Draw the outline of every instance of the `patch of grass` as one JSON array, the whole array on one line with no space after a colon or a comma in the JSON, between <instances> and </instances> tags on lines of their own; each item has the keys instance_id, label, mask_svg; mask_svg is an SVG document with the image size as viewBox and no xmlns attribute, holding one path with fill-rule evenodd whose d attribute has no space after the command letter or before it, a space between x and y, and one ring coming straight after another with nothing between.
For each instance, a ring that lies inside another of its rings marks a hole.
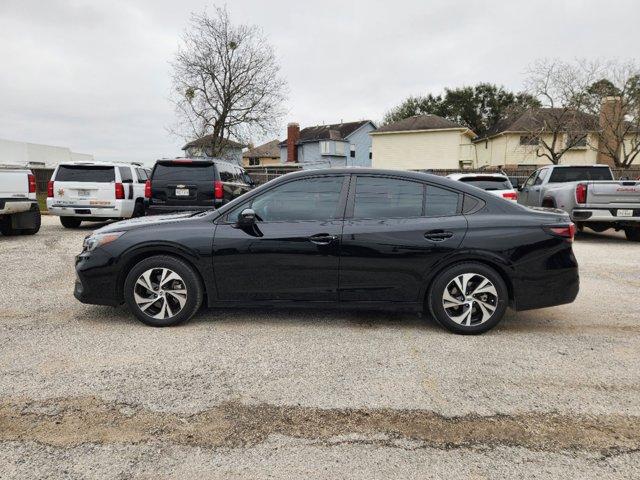
<instances>
[{"instance_id":1,"label":"patch of grass","mask_svg":"<svg viewBox=\"0 0 640 480\"><path fill-rule=\"evenodd\" d=\"M38 192L36 196L37 196L37 199L39 206L41 212L45 212L47 211L47 207L46 203L47 193L45 192Z\"/></svg>"}]
</instances>

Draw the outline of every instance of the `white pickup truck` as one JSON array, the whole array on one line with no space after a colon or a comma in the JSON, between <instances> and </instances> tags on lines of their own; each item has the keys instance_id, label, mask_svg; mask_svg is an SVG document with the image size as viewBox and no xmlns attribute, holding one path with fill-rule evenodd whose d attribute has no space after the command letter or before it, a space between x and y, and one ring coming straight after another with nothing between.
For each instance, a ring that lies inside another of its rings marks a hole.
<instances>
[{"instance_id":1,"label":"white pickup truck","mask_svg":"<svg viewBox=\"0 0 640 480\"><path fill-rule=\"evenodd\" d=\"M597 232L601 232L611 228L624 231L630 241L640 241L640 180L615 180L609 167L605 165L571 166L552 165L540 168L530 176L520 188L519 203L529 206L556 208L566 211L579 229L587 227Z\"/></svg>"},{"instance_id":2,"label":"white pickup truck","mask_svg":"<svg viewBox=\"0 0 640 480\"><path fill-rule=\"evenodd\" d=\"M6 236L23 234L31 236L40 230L41 218L36 196L36 184L35 177L31 171L22 167L0 166L0 233Z\"/></svg>"}]
</instances>

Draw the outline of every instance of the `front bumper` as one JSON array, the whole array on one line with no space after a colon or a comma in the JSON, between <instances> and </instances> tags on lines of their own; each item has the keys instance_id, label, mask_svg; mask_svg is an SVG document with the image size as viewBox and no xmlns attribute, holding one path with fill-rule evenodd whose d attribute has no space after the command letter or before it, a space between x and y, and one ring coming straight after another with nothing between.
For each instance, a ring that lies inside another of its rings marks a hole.
<instances>
[{"instance_id":1,"label":"front bumper","mask_svg":"<svg viewBox=\"0 0 640 480\"><path fill-rule=\"evenodd\" d=\"M74 295L81 303L100 305L116 306L122 303L122 299L119 296L117 285L118 273L111 261L112 257L99 249L97 249L92 252L84 252L77 256L75 268L76 272L76 277L74 289Z\"/></svg>"}]
</instances>

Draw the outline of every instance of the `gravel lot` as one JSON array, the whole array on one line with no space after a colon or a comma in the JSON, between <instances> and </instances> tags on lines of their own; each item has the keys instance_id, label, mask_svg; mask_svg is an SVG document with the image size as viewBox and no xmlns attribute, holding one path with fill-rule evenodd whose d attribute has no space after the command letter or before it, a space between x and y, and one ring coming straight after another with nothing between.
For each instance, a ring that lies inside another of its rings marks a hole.
<instances>
[{"instance_id":1,"label":"gravel lot","mask_svg":"<svg viewBox=\"0 0 640 480\"><path fill-rule=\"evenodd\" d=\"M499 327L481 337L452 336L429 321L404 314L365 312L205 310L183 327L158 330L141 325L125 309L82 305L73 298L73 261L90 229L64 230L56 217L44 217L41 232L33 237L0 237L0 263L3 283L0 297L0 478L66 477L71 478L155 478L159 476L202 478L564 478L640 478L640 244L627 242L620 233L581 234L574 247L581 267L581 292L575 304L517 314L510 311Z\"/></svg>"}]
</instances>

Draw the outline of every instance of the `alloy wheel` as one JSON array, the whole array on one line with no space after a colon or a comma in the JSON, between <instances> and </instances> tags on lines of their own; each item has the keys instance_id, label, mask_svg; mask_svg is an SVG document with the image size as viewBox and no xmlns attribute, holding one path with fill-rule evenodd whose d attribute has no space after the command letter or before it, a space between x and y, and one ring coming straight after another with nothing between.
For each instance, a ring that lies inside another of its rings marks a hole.
<instances>
[{"instance_id":1,"label":"alloy wheel","mask_svg":"<svg viewBox=\"0 0 640 480\"><path fill-rule=\"evenodd\" d=\"M137 280L134 286L134 299L139 309L147 315L157 319L166 319L175 316L184 308L187 298L187 290L184 280L175 272L167 268L159 268L150 268L142 273Z\"/></svg>"},{"instance_id":2,"label":"alloy wheel","mask_svg":"<svg viewBox=\"0 0 640 480\"><path fill-rule=\"evenodd\" d=\"M463 326L476 326L486 322L493 316L498 304L498 293L492 282L483 275L475 273L465 273L457 276L448 283L443 292L442 303L445 312L452 321Z\"/></svg>"}]
</instances>

